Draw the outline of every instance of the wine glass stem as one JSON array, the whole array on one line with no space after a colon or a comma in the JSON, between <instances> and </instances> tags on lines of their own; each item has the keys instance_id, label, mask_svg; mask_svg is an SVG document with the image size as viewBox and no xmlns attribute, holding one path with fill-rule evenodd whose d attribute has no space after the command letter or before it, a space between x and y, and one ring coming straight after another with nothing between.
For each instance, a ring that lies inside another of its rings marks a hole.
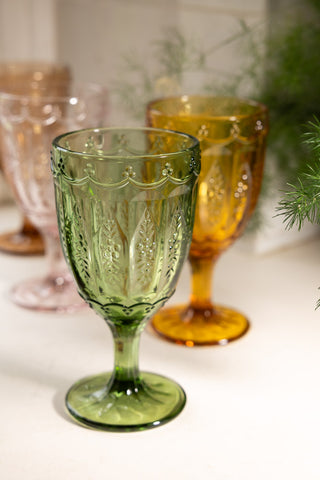
<instances>
[{"instance_id":1,"label":"wine glass stem","mask_svg":"<svg viewBox=\"0 0 320 480\"><path fill-rule=\"evenodd\" d=\"M190 307L196 309L201 309L212 308L212 290L213 270L217 257L194 257L190 255L189 260L191 267L191 286Z\"/></svg>"},{"instance_id":2,"label":"wine glass stem","mask_svg":"<svg viewBox=\"0 0 320 480\"><path fill-rule=\"evenodd\" d=\"M53 280L58 281L60 277L61 279L68 274L68 270L66 262L63 255L58 234L54 232L42 230L41 233L43 237L45 245L45 251L47 259L48 265L48 272L47 276Z\"/></svg>"},{"instance_id":3,"label":"wine glass stem","mask_svg":"<svg viewBox=\"0 0 320 480\"><path fill-rule=\"evenodd\" d=\"M141 332L141 328L127 326L123 327L116 326L113 324L109 324L113 335L114 343L114 370L111 382L114 383L121 383L125 384L129 382L134 384L139 381L139 345Z\"/></svg>"},{"instance_id":4,"label":"wine glass stem","mask_svg":"<svg viewBox=\"0 0 320 480\"><path fill-rule=\"evenodd\" d=\"M21 228L21 233L26 235L30 234L34 234L33 235L37 233L37 231L36 229L30 221L27 216L23 216L23 222Z\"/></svg>"}]
</instances>

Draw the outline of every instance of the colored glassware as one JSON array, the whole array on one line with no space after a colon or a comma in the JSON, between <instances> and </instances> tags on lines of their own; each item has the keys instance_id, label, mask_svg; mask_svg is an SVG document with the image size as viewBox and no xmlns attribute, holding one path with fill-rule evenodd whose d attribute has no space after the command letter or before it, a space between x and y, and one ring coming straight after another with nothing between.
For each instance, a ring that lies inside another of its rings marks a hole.
<instances>
[{"instance_id":1,"label":"colored glassware","mask_svg":"<svg viewBox=\"0 0 320 480\"><path fill-rule=\"evenodd\" d=\"M249 322L245 315L231 308L215 304L212 300L212 276L215 263L222 253L241 235L256 205L262 180L268 124L268 112L265 106L252 101L226 97L198 96L185 96L153 100L147 107L147 122L149 126L176 130L196 136L200 140L202 164L192 243L189 258L191 266L191 295L189 304L174 306L162 310L152 318L152 325L156 332L168 340L191 347L197 345L225 344L242 336L249 329Z\"/></svg>"},{"instance_id":2,"label":"colored glassware","mask_svg":"<svg viewBox=\"0 0 320 480\"><path fill-rule=\"evenodd\" d=\"M0 91L15 94L22 94L38 96L44 94L48 89L51 94L67 95L71 79L70 71L68 66L49 62L19 61L21 62L10 62L0 63ZM42 237L26 216L24 216L22 225L17 231L7 232L0 235L0 250L8 253L25 255L44 254L44 243ZM2 171L1 160L0 156L0 167ZM1 137L0 139L0 148L1 146Z\"/></svg>"},{"instance_id":3,"label":"colored glassware","mask_svg":"<svg viewBox=\"0 0 320 480\"><path fill-rule=\"evenodd\" d=\"M183 409L186 397L182 388L170 379L159 375L139 371L138 352L140 335L151 315L155 313L173 293L177 279L189 250L192 234L197 180L200 168L198 140L187 135L155 129L138 128L110 129L91 129L64 135L56 139L53 144L52 168L55 181L56 202L61 241L65 255L74 275L80 294L96 313L105 319L113 334L115 359L113 372L100 374L83 379L71 387L66 398L67 407L72 417L82 424L96 429L120 431L141 430L158 426L172 419Z\"/></svg>"},{"instance_id":4,"label":"colored glassware","mask_svg":"<svg viewBox=\"0 0 320 480\"><path fill-rule=\"evenodd\" d=\"M55 207L54 190L50 166L50 151L52 140L58 135L68 131L99 124L104 124L107 111L107 93L104 87L92 84L84 84L78 87L69 85L70 89L67 96L56 95L57 83L51 93L51 88L45 88L46 93L39 95L17 95L0 92L0 118L3 134L3 170L6 179L11 186L16 200L23 212L41 233L44 239L49 267L47 275L41 278L26 280L13 287L10 293L11 299L20 306L31 309L47 311L71 311L84 305L78 295L71 275L62 254L59 238Z\"/></svg>"}]
</instances>

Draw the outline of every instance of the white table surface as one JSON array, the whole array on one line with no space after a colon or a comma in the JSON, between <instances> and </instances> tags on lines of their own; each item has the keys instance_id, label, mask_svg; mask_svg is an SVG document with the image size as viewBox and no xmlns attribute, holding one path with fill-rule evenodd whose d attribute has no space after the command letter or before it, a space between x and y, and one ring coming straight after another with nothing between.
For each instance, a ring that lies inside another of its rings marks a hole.
<instances>
[{"instance_id":1,"label":"white table surface","mask_svg":"<svg viewBox=\"0 0 320 480\"><path fill-rule=\"evenodd\" d=\"M15 306L7 298L8 289L19 280L45 272L46 265L43 257L23 257L0 254L0 479L5 480L61 480L140 479L284 480L320 480L319 438L320 428L320 312L314 310L320 283L320 256L319 239L302 245L263 256L254 256L234 245L219 261L215 273L215 299L240 309L250 317L251 329L244 337L223 347L188 348L165 342L145 331L141 343L140 368L170 376L183 386L187 394L187 406L177 418L165 425L148 431L131 433L114 433L94 431L77 425L66 414L64 408L64 393L74 381L84 376L110 369L113 361L112 339L106 323L91 311L68 315L35 313ZM2 231L19 224L20 218L15 208L1 206L0 221ZM187 297L189 289L189 271L186 265L171 303L179 303Z\"/></svg>"}]
</instances>

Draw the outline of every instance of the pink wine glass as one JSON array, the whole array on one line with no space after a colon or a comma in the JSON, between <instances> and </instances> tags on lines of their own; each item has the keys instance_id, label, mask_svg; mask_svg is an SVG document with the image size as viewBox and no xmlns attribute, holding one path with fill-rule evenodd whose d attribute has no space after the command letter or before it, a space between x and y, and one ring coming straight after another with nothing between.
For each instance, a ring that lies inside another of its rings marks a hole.
<instances>
[{"instance_id":1,"label":"pink wine glass","mask_svg":"<svg viewBox=\"0 0 320 480\"><path fill-rule=\"evenodd\" d=\"M51 94L67 95L71 79L71 72L69 66L55 62L39 61L10 61L0 63L0 90L7 93L37 96L45 94L49 88ZM21 225L16 230L2 233L0 236L0 250L6 253L24 255L44 254L44 246L42 237L26 216L24 216ZM0 157L0 172L2 175L2 162ZM0 136L0 150L1 148L1 134Z\"/></svg>"},{"instance_id":2,"label":"pink wine glass","mask_svg":"<svg viewBox=\"0 0 320 480\"><path fill-rule=\"evenodd\" d=\"M17 95L0 92L0 119L3 135L3 170L6 179L11 186L17 203L25 214L42 235L45 243L45 251L49 266L47 274L42 278L31 279L15 285L10 292L11 299L20 306L36 310L51 311L72 311L85 305L76 290L74 282L61 250L58 230L53 183L50 168L50 149L52 140L62 133L83 128L105 125L108 106L106 88L93 84L85 84L80 86L70 86L69 96L50 95L50 89L40 95Z\"/></svg>"}]
</instances>

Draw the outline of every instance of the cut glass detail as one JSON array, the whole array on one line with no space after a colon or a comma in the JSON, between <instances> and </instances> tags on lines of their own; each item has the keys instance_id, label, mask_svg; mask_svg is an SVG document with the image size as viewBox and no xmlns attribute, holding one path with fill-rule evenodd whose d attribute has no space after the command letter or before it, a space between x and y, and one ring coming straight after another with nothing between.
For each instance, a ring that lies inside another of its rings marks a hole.
<instances>
[{"instance_id":1,"label":"cut glass detail","mask_svg":"<svg viewBox=\"0 0 320 480\"><path fill-rule=\"evenodd\" d=\"M207 186L207 201L208 215L207 217L210 224L215 225L219 220L223 204L225 192L225 181L219 161L215 161L213 160L206 184Z\"/></svg>"},{"instance_id":2,"label":"cut glass detail","mask_svg":"<svg viewBox=\"0 0 320 480\"><path fill-rule=\"evenodd\" d=\"M136 243L135 247L136 253L136 263L135 261L136 279L143 289L152 282L154 271L154 266L156 259L156 238L154 222L149 209L146 209L144 215L137 228L137 234L134 240Z\"/></svg>"}]
</instances>

